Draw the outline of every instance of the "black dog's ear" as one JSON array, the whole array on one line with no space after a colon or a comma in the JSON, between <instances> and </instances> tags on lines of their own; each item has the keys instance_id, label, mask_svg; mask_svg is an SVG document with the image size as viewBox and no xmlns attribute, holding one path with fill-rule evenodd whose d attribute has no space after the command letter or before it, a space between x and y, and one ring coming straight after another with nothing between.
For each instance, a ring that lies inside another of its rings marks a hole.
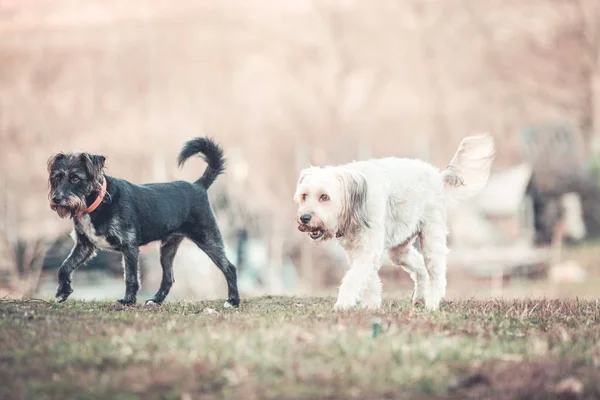
<instances>
[{"instance_id":1,"label":"black dog's ear","mask_svg":"<svg viewBox=\"0 0 600 400\"><path fill-rule=\"evenodd\" d=\"M50 157L47 163L47 169L49 173L53 171L58 163L66 157L65 153L60 152Z\"/></svg>"},{"instance_id":2,"label":"black dog's ear","mask_svg":"<svg viewBox=\"0 0 600 400\"><path fill-rule=\"evenodd\" d=\"M52 173L56 168L58 163L59 164L63 159L67 158L65 154L61 152L55 154L49 158L47 165L48 174L48 185L49 191L48 195L50 199L51 194L52 182Z\"/></svg>"},{"instance_id":3,"label":"black dog's ear","mask_svg":"<svg viewBox=\"0 0 600 400\"><path fill-rule=\"evenodd\" d=\"M103 171L105 162L105 157L100 155L94 155L87 153L82 153L81 156L85 164L87 172L91 180L99 185L98 181Z\"/></svg>"},{"instance_id":4,"label":"black dog's ear","mask_svg":"<svg viewBox=\"0 0 600 400\"><path fill-rule=\"evenodd\" d=\"M90 155L93 167L97 170L99 174L103 171L105 163L105 157L100 155Z\"/></svg>"}]
</instances>

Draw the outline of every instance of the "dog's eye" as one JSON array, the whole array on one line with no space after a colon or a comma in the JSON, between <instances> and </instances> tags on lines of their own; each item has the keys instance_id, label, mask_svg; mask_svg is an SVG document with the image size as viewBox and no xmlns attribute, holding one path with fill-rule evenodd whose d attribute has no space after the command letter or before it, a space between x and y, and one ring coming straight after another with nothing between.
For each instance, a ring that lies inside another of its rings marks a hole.
<instances>
[{"instance_id":1,"label":"dog's eye","mask_svg":"<svg viewBox=\"0 0 600 400\"><path fill-rule=\"evenodd\" d=\"M80 182L80 178L77 176L71 176L70 179L71 183L76 184L76 183Z\"/></svg>"},{"instance_id":2,"label":"dog's eye","mask_svg":"<svg viewBox=\"0 0 600 400\"><path fill-rule=\"evenodd\" d=\"M329 196L325 194L322 194L320 197L320 201L322 202L326 202L330 200Z\"/></svg>"},{"instance_id":3,"label":"dog's eye","mask_svg":"<svg viewBox=\"0 0 600 400\"><path fill-rule=\"evenodd\" d=\"M302 201L305 201L307 197L307 194L305 193L306 194L302 194L301 197Z\"/></svg>"}]
</instances>

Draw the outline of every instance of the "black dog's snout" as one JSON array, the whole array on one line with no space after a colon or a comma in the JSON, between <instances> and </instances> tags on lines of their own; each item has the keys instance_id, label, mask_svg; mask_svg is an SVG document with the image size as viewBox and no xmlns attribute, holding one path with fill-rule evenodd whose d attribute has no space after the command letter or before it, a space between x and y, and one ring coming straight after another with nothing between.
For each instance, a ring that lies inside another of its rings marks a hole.
<instances>
[{"instance_id":1,"label":"black dog's snout","mask_svg":"<svg viewBox=\"0 0 600 400\"><path fill-rule=\"evenodd\" d=\"M300 219L303 224L305 224L309 223L311 219L311 215L307 214L304 214L300 216Z\"/></svg>"},{"instance_id":2,"label":"black dog's snout","mask_svg":"<svg viewBox=\"0 0 600 400\"><path fill-rule=\"evenodd\" d=\"M60 196L56 195L55 194L52 198L52 202L55 204L60 204L62 199Z\"/></svg>"}]
</instances>

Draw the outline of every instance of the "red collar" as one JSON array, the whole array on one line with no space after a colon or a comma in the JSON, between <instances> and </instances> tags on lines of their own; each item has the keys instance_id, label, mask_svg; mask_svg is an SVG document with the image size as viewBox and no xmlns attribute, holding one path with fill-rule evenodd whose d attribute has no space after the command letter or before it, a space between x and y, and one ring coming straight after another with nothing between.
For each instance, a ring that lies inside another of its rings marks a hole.
<instances>
[{"instance_id":1,"label":"red collar","mask_svg":"<svg viewBox=\"0 0 600 400\"><path fill-rule=\"evenodd\" d=\"M104 198L106 193L107 184L107 180L105 176L104 175L103 180L102 187L95 201L80 214L80 216L82 216L86 214L89 214L95 210L100 204Z\"/></svg>"}]
</instances>

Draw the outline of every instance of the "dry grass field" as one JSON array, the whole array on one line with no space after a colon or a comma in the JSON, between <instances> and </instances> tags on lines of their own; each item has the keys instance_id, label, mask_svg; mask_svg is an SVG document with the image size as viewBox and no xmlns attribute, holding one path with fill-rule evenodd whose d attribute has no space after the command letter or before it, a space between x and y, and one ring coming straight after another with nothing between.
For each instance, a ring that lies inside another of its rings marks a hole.
<instances>
[{"instance_id":1,"label":"dry grass field","mask_svg":"<svg viewBox=\"0 0 600 400\"><path fill-rule=\"evenodd\" d=\"M218 302L169 302L160 307L147 308L142 306L124 308L113 303L71 301L61 304L40 300L0 301L0 397L8 399L131 399L140 398L163 399L230 398L259 399L336 399L349 398L372 399L503 399L600 398L600 310L598 301L570 300L459 301L445 303L439 311L432 313L413 308L408 301L384 301L384 308L378 313L360 311L332 313L333 298L261 297L245 300L238 310L223 310Z\"/></svg>"}]
</instances>

